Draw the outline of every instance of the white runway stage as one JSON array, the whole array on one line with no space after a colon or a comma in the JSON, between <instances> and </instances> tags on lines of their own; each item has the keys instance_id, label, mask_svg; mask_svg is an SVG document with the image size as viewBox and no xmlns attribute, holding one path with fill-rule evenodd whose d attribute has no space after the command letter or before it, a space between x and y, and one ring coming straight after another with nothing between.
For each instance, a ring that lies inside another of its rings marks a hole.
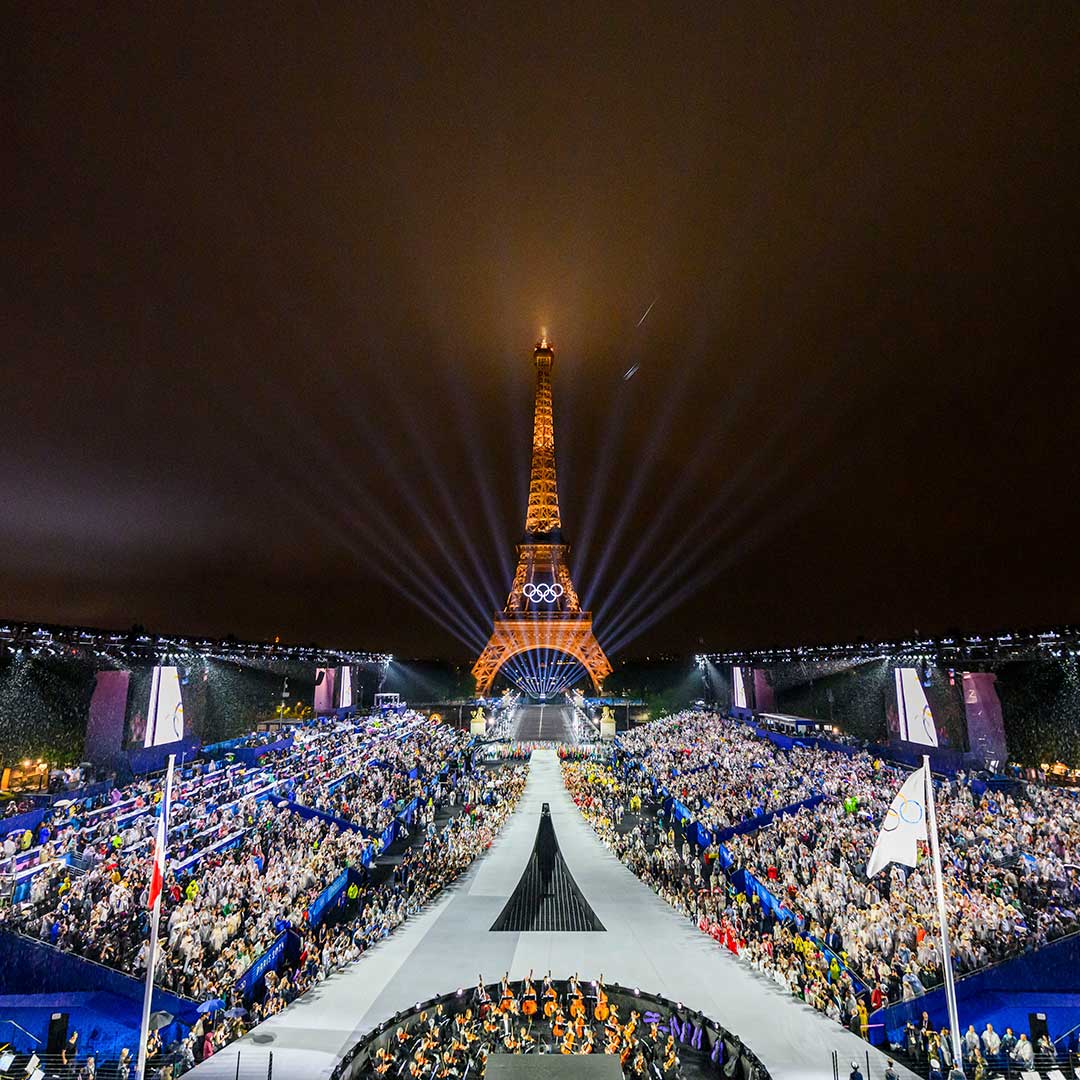
<instances>
[{"instance_id":1,"label":"white runway stage","mask_svg":"<svg viewBox=\"0 0 1080 1080\"><path fill-rule=\"evenodd\" d=\"M655 992L697 1008L736 1034L759 1056L776 1080L831 1077L831 1051L836 1048L845 1077L853 1059L863 1063L867 1044L809 1007L796 1002L676 914L607 851L581 817L562 784L556 754L549 750L534 752L527 789L517 809L489 851L444 896L345 971L334 976L194 1070L194 1080L237 1077L237 1052L241 1054L240 1076L266 1076L267 1052L273 1050L273 1080L325 1077L355 1040L398 1010L435 995L475 985L479 976L494 982L508 970L513 979L550 970L559 978L576 972ZM587 933L502 933L489 930L518 881L530 856L543 803L547 801L564 861L607 931ZM882 1078L886 1059L870 1050L872 1080Z\"/></svg>"}]
</instances>

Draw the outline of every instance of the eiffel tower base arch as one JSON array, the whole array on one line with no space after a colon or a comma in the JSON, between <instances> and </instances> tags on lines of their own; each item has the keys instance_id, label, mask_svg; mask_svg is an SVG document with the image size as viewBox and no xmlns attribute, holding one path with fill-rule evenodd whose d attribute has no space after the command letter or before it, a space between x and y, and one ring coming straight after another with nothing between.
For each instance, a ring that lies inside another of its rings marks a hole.
<instances>
[{"instance_id":1,"label":"eiffel tower base arch","mask_svg":"<svg viewBox=\"0 0 1080 1080\"><path fill-rule=\"evenodd\" d=\"M497 674L508 660L523 653L542 650L569 655L581 664L599 695L604 680L612 671L610 663L593 632L591 614L580 612L572 616L563 615L554 617L496 615L492 635L472 669L479 697L488 696Z\"/></svg>"}]
</instances>

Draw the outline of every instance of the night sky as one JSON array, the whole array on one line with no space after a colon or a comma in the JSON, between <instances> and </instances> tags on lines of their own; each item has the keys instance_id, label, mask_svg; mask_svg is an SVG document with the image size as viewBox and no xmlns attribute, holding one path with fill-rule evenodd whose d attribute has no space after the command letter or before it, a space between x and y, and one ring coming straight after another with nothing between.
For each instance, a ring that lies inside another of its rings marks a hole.
<instances>
[{"instance_id":1,"label":"night sky","mask_svg":"<svg viewBox=\"0 0 1080 1080\"><path fill-rule=\"evenodd\" d=\"M0 502L0 616L47 621L386 648L401 654L467 657L505 597L526 509L532 380L530 350L544 324L555 344L555 421L563 520L578 588L596 613L600 642L623 654L1080 621L1079 276L1080 21L1074 5L547 5L349 5L285 14L264 5L53 7L33 3L8 11Z\"/></svg>"}]
</instances>

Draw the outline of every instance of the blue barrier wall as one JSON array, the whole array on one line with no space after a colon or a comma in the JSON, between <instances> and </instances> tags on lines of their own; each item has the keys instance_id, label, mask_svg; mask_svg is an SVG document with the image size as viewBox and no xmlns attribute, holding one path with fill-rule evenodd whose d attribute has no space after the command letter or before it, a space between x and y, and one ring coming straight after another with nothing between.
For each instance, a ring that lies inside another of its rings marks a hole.
<instances>
[{"instance_id":1,"label":"blue barrier wall","mask_svg":"<svg viewBox=\"0 0 1080 1080\"><path fill-rule=\"evenodd\" d=\"M320 810L290 801L280 800L274 804L279 808L286 808L308 820L315 819L336 825L342 830L353 831L363 831L361 827L355 823Z\"/></svg>"},{"instance_id":2,"label":"blue barrier wall","mask_svg":"<svg viewBox=\"0 0 1080 1080\"><path fill-rule=\"evenodd\" d=\"M140 1018L145 982L120 972L7 930L0 930L0 994L23 994L31 987L42 993L61 993L85 991L105 991L131 1000ZM189 1026L197 1020L196 1003L155 986L152 1002L153 1009L167 1011Z\"/></svg>"},{"instance_id":3,"label":"blue barrier wall","mask_svg":"<svg viewBox=\"0 0 1080 1080\"><path fill-rule=\"evenodd\" d=\"M1026 1017L1027 1005L1031 1002L1030 1011L1043 1011L1037 1003L1041 994L1049 998L1065 993L1080 994L1080 934L1075 934L1042 947L1038 950L956 980L957 1005L961 1028L965 1031L968 1024L975 1024L977 1031L982 1031L989 1020L1001 1034L1004 1029L993 1018L1008 1010L1010 999L1026 998L1020 1010ZM893 1042L900 1041L905 1025L909 1020L917 1025L923 1011L927 1011L937 1029L948 1024L944 987L938 987L908 1002L898 1002L874 1013L870 1023L884 1023L887 1037ZM1064 1032L1051 1029L1051 1036L1056 1037ZM1080 1021L1080 1016L1074 1016L1071 1027ZM1021 1030L1027 1030L1026 1020Z\"/></svg>"},{"instance_id":4,"label":"blue barrier wall","mask_svg":"<svg viewBox=\"0 0 1080 1080\"><path fill-rule=\"evenodd\" d=\"M138 748L131 750L127 753L127 762L132 773L138 775L162 770L166 768L170 754L175 754L178 766L182 760L194 757L200 745L199 739L191 738L157 746Z\"/></svg>"},{"instance_id":5,"label":"blue barrier wall","mask_svg":"<svg viewBox=\"0 0 1080 1080\"><path fill-rule=\"evenodd\" d=\"M352 867L346 870L312 902L308 910L308 923L315 928L330 913L332 909L346 902L348 885L355 883L362 889L364 882L363 876Z\"/></svg>"},{"instance_id":6,"label":"blue barrier wall","mask_svg":"<svg viewBox=\"0 0 1080 1080\"><path fill-rule=\"evenodd\" d=\"M0 836L5 837L13 832L25 832L28 828L35 836L35 843L37 829L45 818L50 812L48 808L42 807L25 812L8 818L0 819ZM17 844L20 838L15 837Z\"/></svg>"},{"instance_id":7,"label":"blue barrier wall","mask_svg":"<svg viewBox=\"0 0 1080 1080\"><path fill-rule=\"evenodd\" d=\"M256 764L262 756L268 753L289 749L293 744L293 736L253 746L242 746L226 747L215 750L210 756L220 760L231 753L234 761L250 765ZM205 747L203 752L207 753Z\"/></svg>"},{"instance_id":8,"label":"blue barrier wall","mask_svg":"<svg viewBox=\"0 0 1080 1080\"><path fill-rule=\"evenodd\" d=\"M290 929L282 932L269 948L257 959L237 981L235 985L237 991L243 995L245 1002L249 1003L262 992L267 973L271 971L277 971L287 962L294 963L299 955L300 937Z\"/></svg>"},{"instance_id":9,"label":"blue barrier wall","mask_svg":"<svg viewBox=\"0 0 1080 1080\"><path fill-rule=\"evenodd\" d=\"M698 845L704 847L713 842L721 843L737 835L742 835L770 825L779 816L791 816L803 809L812 809L824 801L828 796L818 795L748 819L737 825L720 830L710 830L695 821Z\"/></svg>"},{"instance_id":10,"label":"blue barrier wall","mask_svg":"<svg viewBox=\"0 0 1080 1080\"><path fill-rule=\"evenodd\" d=\"M317 927L327 908L341 895L346 891L350 878L349 871L345 870L325 889L319 895L310 905L308 909L308 921L310 926Z\"/></svg>"}]
</instances>

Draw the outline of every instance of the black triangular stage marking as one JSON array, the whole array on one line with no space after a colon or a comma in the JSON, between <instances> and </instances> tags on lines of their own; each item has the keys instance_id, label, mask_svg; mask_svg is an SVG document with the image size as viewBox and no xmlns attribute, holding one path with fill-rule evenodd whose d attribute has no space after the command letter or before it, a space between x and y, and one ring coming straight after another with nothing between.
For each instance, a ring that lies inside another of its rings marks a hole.
<instances>
[{"instance_id":1,"label":"black triangular stage marking","mask_svg":"<svg viewBox=\"0 0 1080 1080\"><path fill-rule=\"evenodd\" d=\"M491 931L525 932L530 931L572 932L605 931L604 927L582 894L563 860L551 819L549 804L544 802L533 850L529 862L512 895L492 927Z\"/></svg>"}]
</instances>

